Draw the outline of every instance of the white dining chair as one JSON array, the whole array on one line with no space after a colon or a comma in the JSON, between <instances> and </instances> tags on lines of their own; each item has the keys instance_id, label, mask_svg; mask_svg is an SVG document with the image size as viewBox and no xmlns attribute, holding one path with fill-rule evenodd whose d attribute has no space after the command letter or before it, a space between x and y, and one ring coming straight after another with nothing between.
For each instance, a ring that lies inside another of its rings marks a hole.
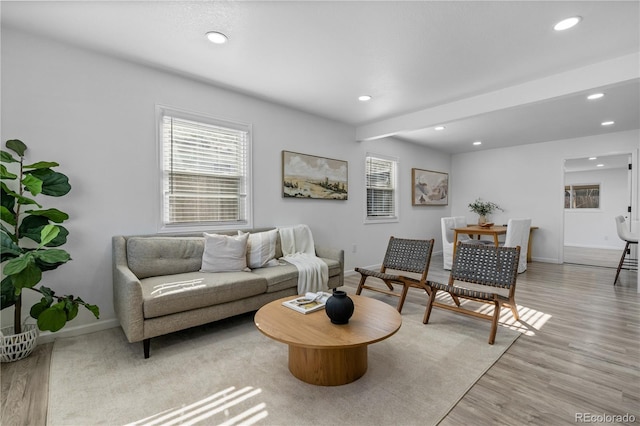
<instances>
[{"instance_id":1,"label":"white dining chair","mask_svg":"<svg viewBox=\"0 0 640 426\"><path fill-rule=\"evenodd\" d=\"M442 237L443 245L443 269L447 270L451 270L453 256L454 240L453 242L454 234L453 228L467 227L467 221L465 216L458 216L454 217L445 217L441 218ZM491 243L486 240L466 239L459 239L459 241L466 243L484 244Z\"/></svg>"},{"instance_id":2,"label":"white dining chair","mask_svg":"<svg viewBox=\"0 0 640 426\"><path fill-rule=\"evenodd\" d=\"M613 285L616 285L621 269L632 270L637 270L638 266L638 259L627 258L630 254L630 244L638 244L638 234L632 233L630 231L623 216L617 216L615 219L616 223L616 227L619 238L626 242L617 270Z\"/></svg>"},{"instance_id":3,"label":"white dining chair","mask_svg":"<svg viewBox=\"0 0 640 426\"><path fill-rule=\"evenodd\" d=\"M527 269L527 263L528 243L530 235L531 222L531 218L524 218L520 219L509 219L507 226L507 230L503 247L513 247L520 246L520 256L518 266L518 273L524 273Z\"/></svg>"}]
</instances>

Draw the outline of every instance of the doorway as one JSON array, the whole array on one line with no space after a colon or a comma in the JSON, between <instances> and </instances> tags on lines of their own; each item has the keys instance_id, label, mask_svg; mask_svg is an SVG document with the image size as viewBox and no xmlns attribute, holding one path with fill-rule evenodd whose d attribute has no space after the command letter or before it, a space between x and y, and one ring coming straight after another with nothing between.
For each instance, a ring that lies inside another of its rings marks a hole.
<instances>
[{"instance_id":1,"label":"doorway","mask_svg":"<svg viewBox=\"0 0 640 426\"><path fill-rule=\"evenodd\" d=\"M633 185L630 166L633 156L629 153L568 159L564 163L565 204L564 209L564 263L572 263L616 269L624 246L617 234L614 218L620 214L630 220L629 208L632 204Z\"/></svg>"}]
</instances>

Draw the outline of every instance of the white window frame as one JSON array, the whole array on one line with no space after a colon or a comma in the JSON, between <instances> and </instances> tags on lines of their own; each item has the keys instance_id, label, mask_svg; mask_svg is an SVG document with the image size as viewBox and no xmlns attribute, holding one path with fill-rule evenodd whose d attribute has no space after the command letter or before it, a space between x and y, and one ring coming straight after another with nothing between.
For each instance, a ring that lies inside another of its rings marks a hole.
<instances>
[{"instance_id":1,"label":"white window frame","mask_svg":"<svg viewBox=\"0 0 640 426\"><path fill-rule=\"evenodd\" d=\"M253 216L252 201L253 197L252 184L252 126L249 124L216 118L203 114L160 105L156 105L156 133L159 171L158 176L158 183L160 204L158 232L175 232L208 231L238 229L248 229L253 227ZM234 130L246 132L246 154L244 167L245 171L244 182L245 191L244 202L244 219L232 221L210 221L179 223L172 223L168 221L168 214L167 197L165 196L168 173L165 169L165 156L163 134L163 120L166 116Z\"/></svg>"},{"instance_id":2,"label":"white window frame","mask_svg":"<svg viewBox=\"0 0 640 426\"><path fill-rule=\"evenodd\" d=\"M364 224L390 223L399 222L399 182L398 178L399 162L398 158L384 155L367 152L365 157L364 178L365 194L364 213L365 215ZM394 210L393 215L383 216L369 216L368 201L368 190L370 189L368 185L368 163L370 158L378 159L391 162L393 165L392 176L391 174L393 191L393 206Z\"/></svg>"}]
</instances>

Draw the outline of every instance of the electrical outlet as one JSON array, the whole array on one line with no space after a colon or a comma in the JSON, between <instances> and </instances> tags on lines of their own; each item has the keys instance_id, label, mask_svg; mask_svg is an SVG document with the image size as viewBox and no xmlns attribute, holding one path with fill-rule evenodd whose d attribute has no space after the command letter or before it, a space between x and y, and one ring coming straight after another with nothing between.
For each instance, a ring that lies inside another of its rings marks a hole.
<instances>
[{"instance_id":1,"label":"electrical outlet","mask_svg":"<svg viewBox=\"0 0 640 426\"><path fill-rule=\"evenodd\" d=\"M354 244L352 246L352 253L356 253L357 251L357 246L358 245Z\"/></svg>"}]
</instances>

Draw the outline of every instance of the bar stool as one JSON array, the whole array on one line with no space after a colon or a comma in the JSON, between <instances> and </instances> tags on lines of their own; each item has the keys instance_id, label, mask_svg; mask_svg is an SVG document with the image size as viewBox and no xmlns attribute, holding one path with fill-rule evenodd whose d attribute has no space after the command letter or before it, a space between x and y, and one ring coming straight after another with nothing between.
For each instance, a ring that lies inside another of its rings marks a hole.
<instances>
[{"instance_id":1,"label":"bar stool","mask_svg":"<svg viewBox=\"0 0 640 426\"><path fill-rule=\"evenodd\" d=\"M630 258L630 245L633 244L638 244L638 235L630 232L623 216L618 216L615 218L617 231L619 238L626 242L617 270L613 285L615 286L620 273L621 269L632 270L637 270L638 266L638 258L634 259ZM629 258L626 258L628 254Z\"/></svg>"}]
</instances>

